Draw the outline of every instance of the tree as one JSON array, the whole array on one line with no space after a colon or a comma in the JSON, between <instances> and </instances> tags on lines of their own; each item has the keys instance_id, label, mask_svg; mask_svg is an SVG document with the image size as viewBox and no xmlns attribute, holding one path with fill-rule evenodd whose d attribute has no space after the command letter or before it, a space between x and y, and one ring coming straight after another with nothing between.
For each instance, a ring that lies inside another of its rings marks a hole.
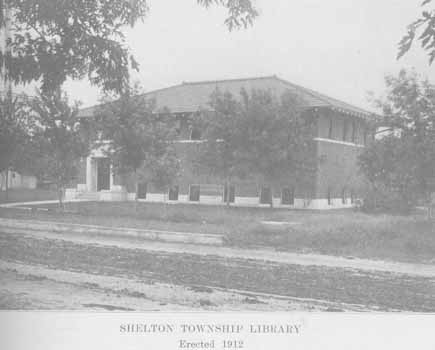
<instances>
[{"instance_id":1,"label":"tree","mask_svg":"<svg viewBox=\"0 0 435 350\"><path fill-rule=\"evenodd\" d=\"M137 87L132 87L117 100L103 103L95 114L97 129L101 131L101 141L106 140L107 148L105 152L111 160L114 172L119 175L134 174L135 190L137 195L139 180L153 181L162 186L170 184L172 178L176 176L178 163L171 142L173 138L172 129L168 123L167 113L154 113L154 102L140 95Z\"/></svg>"},{"instance_id":2,"label":"tree","mask_svg":"<svg viewBox=\"0 0 435 350\"><path fill-rule=\"evenodd\" d=\"M435 191L435 89L428 80L422 80L414 72L410 73L402 70L397 77L391 76L386 77L387 93L386 99L377 101L377 105L382 108L384 116L380 123L384 130L383 137L374 140L365 150L360 158L360 166L369 181L374 187L383 186L391 192L397 194L403 204L407 207L414 205L419 200L423 199L429 201L431 192Z\"/></svg>"},{"instance_id":3,"label":"tree","mask_svg":"<svg viewBox=\"0 0 435 350\"><path fill-rule=\"evenodd\" d=\"M24 106L24 96L13 96L10 89L5 96L0 97L0 174L4 173L6 199L8 199L9 170L19 171L24 170L27 165L27 152L30 139Z\"/></svg>"},{"instance_id":4,"label":"tree","mask_svg":"<svg viewBox=\"0 0 435 350\"><path fill-rule=\"evenodd\" d=\"M0 66L6 65L8 77L16 83L41 82L41 91L55 90L61 86L67 78L80 79L87 77L91 83L102 87L104 91L112 91L119 92L128 87L129 68L138 69L138 65L126 44L122 29L126 26L133 26L148 14L148 0L114 0L110 1L100 0L0 0L0 29L5 27L10 15L10 34L5 52L0 51ZM231 29L251 24L257 13L250 0L198 0L198 4L208 7L214 4L228 8L227 27Z\"/></svg>"},{"instance_id":5,"label":"tree","mask_svg":"<svg viewBox=\"0 0 435 350\"><path fill-rule=\"evenodd\" d=\"M66 186L74 177L78 170L78 162L81 157L86 157L89 151L89 140L83 135L87 135L83 130L83 126L77 118L78 108L77 104L71 107L68 102L67 96L58 89L53 92L37 92L37 97L31 101L31 107L34 114L35 122L35 129L33 138L35 147L35 151L38 155L37 163L39 172L48 177L54 181L57 189L60 209L64 209L63 199Z\"/></svg>"},{"instance_id":6,"label":"tree","mask_svg":"<svg viewBox=\"0 0 435 350\"><path fill-rule=\"evenodd\" d=\"M313 119L303 112L301 101L295 96L289 93L283 94L279 99L273 96L269 91L261 90L253 90L249 93L242 88L240 95L240 99L236 101L229 93L222 94L218 92L211 98L215 113L210 113L205 119L205 141L201 146L199 161L201 165L213 173L224 178L227 186L236 177L242 178L249 176L261 183L272 183L286 176L300 178L315 166L315 159L311 153L313 144ZM273 207L273 200L269 203Z\"/></svg>"},{"instance_id":7,"label":"tree","mask_svg":"<svg viewBox=\"0 0 435 350\"><path fill-rule=\"evenodd\" d=\"M399 43L398 59L405 55L410 49L416 40L420 41L422 48L428 53L430 65L434 61L435 57L435 8L433 8L433 0L424 0L421 6L426 9L422 11L421 17L409 25L407 34L403 36L403 37ZM432 7L428 9L431 4Z\"/></svg>"},{"instance_id":8,"label":"tree","mask_svg":"<svg viewBox=\"0 0 435 350\"><path fill-rule=\"evenodd\" d=\"M242 100L241 104L242 108L241 118L239 123L241 132L238 156L239 161L243 166L247 174L253 175L259 181L263 183L272 183L284 176L303 179L306 173L314 169L316 159L313 155L313 135L314 119L311 114L304 113L300 99L291 93L285 93L278 99L268 91L254 90L249 94L243 89L241 93ZM273 206L273 194L272 192L270 205Z\"/></svg>"},{"instance_id":9,"label":"tree","mask_svg":"<svg viewBox=\"0 0 435 350\"><path fill-rule=\"evenodd\" d=\"M230 93L223 93L216 91L211 97L210 105L215 112L206 112L202 113L202 117L201 124L205 126L203 135L204 141L200 146L197 166L202 169L225 180L225 187L227 191L226 200L227 207L230 203L229 188L234 178L241 174L242 170L239 162L238 155L239 149L238 144L240 139L238 135L240 128L238 124L240 121L240 105Z\"/></svg>"}]
</instances>

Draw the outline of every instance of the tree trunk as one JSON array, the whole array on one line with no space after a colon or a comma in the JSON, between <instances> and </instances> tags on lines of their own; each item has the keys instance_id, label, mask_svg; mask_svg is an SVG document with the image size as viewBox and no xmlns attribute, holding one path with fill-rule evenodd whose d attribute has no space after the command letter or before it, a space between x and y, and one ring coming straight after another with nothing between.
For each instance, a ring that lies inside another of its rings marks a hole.
<instances>
[{"instance_id":1,"label":"tree trunk","mask_svg":"<svg viewBox=\"0 0 435 350\"><path fill-rule=\"evenodd\" d=\"M59 204L59 209L62 211L64 211L65 207L64 208L63 196L64 192L63 190L63 186L62 184L58 184L57 187L58 196Z\"/></svg>"},{"instance_id":2,"label":"tree trunk","mask_svg":"<svg viewBox=\"0 0 435 350\"><path fill-rule=\"evenodd\" d=\"M164 219L167 220L168 216L168 205L169 205L168 203L167 196L169 189L169 187L165 193L165 190L163 194L164 206Z\"/></svg>"},{"instance_id":3,"label":"tree trunk","mask_svg":"<svg viewBox=\"0 0 435 350\"><path fill-rule=\"evenodd\" d=\"M226 206L229 207L230 207L230 181L228 177L227 176L225 184L226 192Z\"/></svg>"},{"instance_id":4,"label":"tree trunk","mask_svg":"<svg viewBox=\"0 0 435 350\"><path fill-rule=\"evenodd\" d=\"M8 185L9 179L9 168L6 168L5 181L5 198L7 202L9 198L9 183Z\"/></svg>"},{"instance_id":5,"label":"tree trunk","mask_svg":"<svg viewBox=\"0 0 435 350\"><path fill-rule=\"evenodd\" d=\"M273 188L274 187L270 186L270 198L271 196L270 201L270 208L271 208L275 207L273 205Z\"/></svg>"},{"instance_id":6,"label":"tree trunk","mask_svg":"<svg viewBox=\"0 0 435 350\"><path fill-rule=\"evenodd\" d=\"M135 187L135 201L134 208L136 214L138 210L138 198L139 184L137 170L134 171Z\"/></svg>"}]
</instances>

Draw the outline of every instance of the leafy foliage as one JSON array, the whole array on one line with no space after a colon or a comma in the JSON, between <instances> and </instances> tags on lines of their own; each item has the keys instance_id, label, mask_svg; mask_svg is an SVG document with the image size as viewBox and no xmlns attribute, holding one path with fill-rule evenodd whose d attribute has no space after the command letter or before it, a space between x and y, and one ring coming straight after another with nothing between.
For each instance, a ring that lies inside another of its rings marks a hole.
<instances>
[{"instance_id":1,"label":"leafy foliage","mask_svg":"<svg viewBox=\"0 0 435 350\"><path fill-rule=\"evenodd\" d=\"M77 120L78 104L72 107L69 105L67 96L58 89L56 91L48 93L38 92L37 97L31 101L31 106L35 121L35 127L33 139L35 149L33 150L38 156L35 172L38 172L47 177L55 182L59 195L59 202L62 207L62 200L63 192L66 186L76 175L78 170L78 162L81 157L85 157L88 153L89 149L89 141L82 130L84 126Z\"/></svg>"},{"instance_id":2,"label":"leafy foliage","mask_svg":"<svg viewBox=\"0 0 435 350\"><path fill-rule=\"evenodd\" d=\"M0 60L6 59L10 79L18 83L25 83L42 80L42 91L58 88L69 77L76 79L80 79L87 76L92 83L102 86L104 90L118 91L124 87L128 78L128 64L137 69L137 65L125 44L121 28L126 25L132 26L147 13L147 9L145 0L122 1L84 0L67 1L63 0L33 0L29 1L11 0L5 0L13 18L11 25L11 36L8 41L10 56L1 55Z\"/></svg>"},{"instance_id":3,"label":"leafy foliage","mask_svg":"<svg viewBox=\"0 0 435 350\"><path fill-rule=\"evenodd\" d=\"M154 103L140 95L137 87L132 87L126 92L116 101L109 101L101 105L96 114L97 129L101 131L101 139L108 145L106 152L111 159L114 171L117 175L125 175L131 173L136 174L136 184L141 179L154 182L161 186L170 184L171 180L177 175L178 161L171 143L173 136L172 128L168 124L165 113L154 113Z\"/></svg>"},{"instance_id":4,"label":"leafy foliage","mask_svg":"<svg viewBox=\"0 0 435 350\"><path fill-rule=\"evenodd\" d=\"M277 99L267 90L253 90L249 93L245 90L241 90L240 99L236 100L231 94L217 91L212 97L211 105L214 109L214 113L205 113L204 121L205 127L204 143L201 145L199 163L211 173L221 177L226 180L227 184L235 178L251 177L261 183L271 183L286 176L300 177L315 166L315 160L312 156L313 119L303 111L301 101L294 95L287 93Z\"/></svg>"},{"instance_id":5,"label":"leafy foliage","mask_svg":"<svg viewBox=\"0 0 435 350\"><path fill-rule=\"evenodd\" d=\"M430 192L435 190L435 88L426 80L420 80L416 74L401 71L398 77L388 76L386 80L388 94L385 100L378 101L378 106L383 109L384 115L382 126L388 128L389 133L371 143L360 157L360 167L373 186L383 186L392 192L399 194L403 202L410 206L420 199L429 199Z\"/></svg>"},{"instance_id":6,"label":"leafy foliage","mask_svg":"<svg viewBox=\"0 0 435 350\"><path fill-rule=\"evenodd\" d=\"M203 112L201 116L201 123L204 129L203 137L204 141L200 148L199 160L198 164L199 168L204 168L211 173L228 180L238 175L240 171L239 162L237 158L239 140L238 133L239 135L240 109L240 105L230 93L223 93L217 90L211 97L211 101L210 105L215 112Z\"/></svg>"},{"instance_id":7,"label":"leafy foliage","mask_svg":"<svg viewBox=\"0 0 435 350\"><path fill-rule=\"evenodd\" d=\"M21 103L18 97L13 97L10 91L7 95L0 98L0 172L10 168L14 169L15 161L19 159L20 147L23 143L26 137L26 131L22 116L22 108Z\"/></svg>"},{"instance_id":8,"label":"leafy foliage","mask_svg":"<svg viewBox=\"0 0 435 350\"><path fill-rule=\"evenodd\" d=\"M431 65L435 58L435 10L433 7L423 11L420 18L419 18L408 26L408 33L403 37L399 43L398 59L405 55L410 49L416 40L420 41L422 48L428 52L429 60ZM432 0L424 0L421 6L426 8L434 3Z\"/></svg>"},{"instance_id":9,"label":"leafy foliage","mask_svg":"<svg viewBox=\"0 0 435 350\"><path fill-rule=\"evenodd\" d=\"M17 83L27 83L33 81L41 81L43 91L54 90L62 85L68 77L75 79L88 78L91 83L102 87L104 91L120 92L128 86L129 68L138 70L138 65L126 44L122 29L126 26L133 26L145 17L148 11L148 1L144 0L27 0L1 0L0 27L4 27L7 19L4 10L7 6L11 25L11 36L8 40L6 51L0 51L0 66L6 63L8 78ZM198 4L207 7L213 4L225 7L228 11L227 25L230 30L251 24L257 13L250 0L225 1L221 0L198 0Z\"/></svg>"},{"instance_id":10,"label":"leafy foliage","mask_svg":"<svg viewBox=\"0 0 435 350\"><path fill-rule=\"evenodd\" d=\"M241 93L242 99L241 127L239 158L248 173L253 175L265 182L272 182L282 177L283 175L300 174L312 168L316 161L309 156L311 150L313 133L313 118L304 113L298 97L289 93L282 95L280 99L275 98L269 91L253 90L250 95L243 89Z\"/></svg>"},{"instance_id":11,"label":"leafy foliage","mask_svg":"<svg viewBox=\"0 0 435 350\"><path fill-rule=\"evenodd\" d=\"M259 15L253 4L251 0L230 0L232 1L224 0L197 0L199 4L207 7L213 5L213 4L223 6L228 9L228 16L225 23L230 30L242 27L246 27L253 24L253 20Z\"/></svg>"}]
</instances>

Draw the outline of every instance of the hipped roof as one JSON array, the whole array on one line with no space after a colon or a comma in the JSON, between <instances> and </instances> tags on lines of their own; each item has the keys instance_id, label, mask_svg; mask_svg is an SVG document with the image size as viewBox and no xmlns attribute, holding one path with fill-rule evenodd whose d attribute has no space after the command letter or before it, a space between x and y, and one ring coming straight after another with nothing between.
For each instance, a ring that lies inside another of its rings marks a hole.
<instances>
[{"instance_id":1,"label":"hipped roof","mask_svg":"<svg viewBox=\"0 0 435 350\"><path fill-rule=\"evenodd\" d=\"M311 108L316 108L327 107L343 113L358 117L367 118L373 116L373 113L339 100L281 79L276 76L267 76L263 77L225 80L190 82L184 82L180 84L146 93L140 96L155 100L156 106L156 110L167 108L172 113L190 113L210 109L210 98L213 92L218 89L222 92L230 92L233 96L238 97L242 88L248 91L255 90L267 90L279 97L286 92L294 93L303 101L304 107ZM89 117L93 115L98 105L79 110L79 117Z\"/></svg>"}]
</instances>

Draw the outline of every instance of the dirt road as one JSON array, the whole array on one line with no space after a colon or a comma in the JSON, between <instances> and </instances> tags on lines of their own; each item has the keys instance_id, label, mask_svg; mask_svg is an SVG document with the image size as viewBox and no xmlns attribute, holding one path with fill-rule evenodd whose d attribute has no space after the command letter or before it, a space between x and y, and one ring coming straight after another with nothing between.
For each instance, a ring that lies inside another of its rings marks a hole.
<instances>
[{"instance_id":1,"label":"dirt road","mask_svg":"<svg viewBox=\"0 0 435 350\"><path fill-rule=\"evenodd\" d=\"M435 312L435 279L386 272L378 272L320 266L307 266L256 261L252 260L203 255L170 253L73 242L56 239L38 239L31 237L0 233L0 308L38 309L43 308L65 309L162 310L192 309L241 310L377 310L382 311L397 310L427 312Z\"/></svg>"}]
</instances>

